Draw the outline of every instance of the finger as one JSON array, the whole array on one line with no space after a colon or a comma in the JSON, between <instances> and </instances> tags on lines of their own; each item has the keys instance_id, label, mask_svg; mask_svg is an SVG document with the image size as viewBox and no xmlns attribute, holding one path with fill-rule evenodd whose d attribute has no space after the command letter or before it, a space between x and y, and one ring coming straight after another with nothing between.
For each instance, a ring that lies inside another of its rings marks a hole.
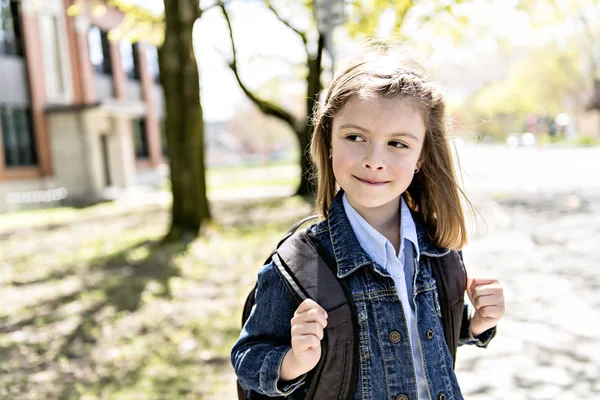
<instances>
[{"instance_id":1,"label":"finger","mask_svg":"<svg viewBox=\"0 0 600 400\"><path fill-rule=\"evenodd\" d=\"M300 336L295 336L291 338L292 347L298 351L302 352L312 348L318 348L321 342L316 335L302 335Z\"/></svg>"},{"instance_id":2,"label":"finger","mask_svg":"<svg viewBox=\"0 0 600 400\"><path fill-rule=\"evenodd\" d=\"M476 286L475 283L475 279L468 277L467 288L467 293L471 299L472 301L473 290Z\"/></svg>"},{"instance_id":3,"label":"finger","mask_svg":"<svg viewBox=\"0 0 600 400\"><path fill-rule=\"evenodd\" d=\"M312 323L298 324L293 326L291 329L292 336L309 335L311 334L317 336L322 341L324 334L323 328L317 323L313 322Z\"/></svg>"},{"instance_id":4,"label":"finger","mask_svg":"<svg viewBox=\"0 0 600 400\"><path fill-rule=\"evenodd\" d=\"M474 288L471 294L473 300L477 299L478 297L483 296L494 295L499 297L503 297L503 289L500 285L496 283L497 284L490 284L478 286Z\"/></svg>"},{"instance_id":5,"label":"finger","mask_svg":"<svg viewBox=\"0 0 600 400\"><path fill-rule=\"evenodd\" d=\"M493 319L499 319L504 313L504 307L496 305L493 305L489 306L485 306L478 310L478 312L481 317Z\"/></svg>"},{"instance_id":6,"label":"finger","mask_svg":"<svg viewBox=\"0 0 600 400\"><path fill-rule=\"evenodd\" d=\"M314 322L319 324L323 329L327 327L327 321L323 315L316 309L312 309L297 315L292 318L291 322L291 326L301 324Z\"/></svg>"},{"instance_id":7,"label":"finger","mask_svg":"<svg viewBox=\"0 0 600 400\"><path fill-rule=\"evenodd\" d=\"M311 299L305 299L300 305L296 311L295 314L296 315L303 313L311 309L316 309L320 312L327 318L327 314L324 308L321 307L318 303Z\"/></svg>"},{"instance_id":8,"label":"finger","mask_svg":"<svg viewBox=\"0 0 600 400\"><path fill-rule=\"evenodd\" d=\"M498 283L500 282L496 279L492 278L471 278L470 280L469 287L474 288L481 285L493 284L494 283Z\"/></svg>"},{"instance_id":9,"label":"finger","mask_svg":"<svg viewBox=\"0 0 600 400\"><path fill-rule=\"evenodd\" d=\"M497 296L493 295L484 295L476 297L473 301L473 306L477 309L488 306L499 305L500 300L499 300Z\"/></svg>"}]
</instances>

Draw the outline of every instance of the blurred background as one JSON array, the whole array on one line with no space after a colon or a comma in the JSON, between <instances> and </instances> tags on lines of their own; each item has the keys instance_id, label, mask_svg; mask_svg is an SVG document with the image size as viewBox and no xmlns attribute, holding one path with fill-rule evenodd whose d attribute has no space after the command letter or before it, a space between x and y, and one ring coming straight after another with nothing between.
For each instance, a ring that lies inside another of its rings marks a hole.
<instances>
[{"instance_id":1,"label":"blurred background","mask_svg":"<svg viewBox=\"0 0 600 400\"><path fill-rule=\"evenodd\" d=\"M0 0L0 399L236 399L235 378L228 354L241 329L241 309L261 266L282 235L296 221L312 213L314 187L305 150L310 137L310 117L316 101L332 79L332 71L357 52L364 38L394 36L422 61L445 91L462 185L481 214L470 219L471 240L464 253L470 275L499 278L505 287L507 312L489 349L460 348L456 371L466 399L600 399L600 133L600 3L596 0L395 0L225 0Z\"/></svg>"}]
</instances>

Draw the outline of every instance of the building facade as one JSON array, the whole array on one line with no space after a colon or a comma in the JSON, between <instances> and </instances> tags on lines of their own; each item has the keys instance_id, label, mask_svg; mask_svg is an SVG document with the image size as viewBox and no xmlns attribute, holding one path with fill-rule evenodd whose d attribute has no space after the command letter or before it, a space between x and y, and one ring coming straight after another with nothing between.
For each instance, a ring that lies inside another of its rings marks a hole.
<instances>
[{"instance_id":1,"label":"building facade","mask_svg":"<svg viewBox=\"0 0 600 400\"><path fill-rule=\"evenodd\" d=\"M117 8L98 1L85 0L91 4L75 17L67 13L74 0L0 0L0 212L50 205L94 202L106 198L108 193L142 184L157 183L161 180L159 172L165 163L165 146L160 127L164 118L163 93L159 84L157 48L141 41L132 45L128 40L110 41L108 33L122 23L125 14Z\"/></svg>"}]
</instances>

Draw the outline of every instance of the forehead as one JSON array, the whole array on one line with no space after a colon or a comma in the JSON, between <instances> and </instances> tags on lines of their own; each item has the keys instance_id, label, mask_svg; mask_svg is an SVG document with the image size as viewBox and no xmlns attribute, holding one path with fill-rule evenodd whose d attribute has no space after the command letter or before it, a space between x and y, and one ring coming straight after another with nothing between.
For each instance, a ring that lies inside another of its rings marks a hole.
<instances>
[{"instance_id":1,"label":"forehead","mask_svg":"<svg viewBox=\"0 0 600 400\"><path fill-rule=\"evenodd\" d=\"M368 98L364 98L356 96L351 97L347 102L333 118L333 130L337 131L344 125L356 125L361 127L373 134L390 134L402 132L407 132L413 134L422 140L424 137L426 128L425 123L425 111L423 107L416 98L397 96L393 97L387 97L376 95Z\"/></svg>"}]
</instances>

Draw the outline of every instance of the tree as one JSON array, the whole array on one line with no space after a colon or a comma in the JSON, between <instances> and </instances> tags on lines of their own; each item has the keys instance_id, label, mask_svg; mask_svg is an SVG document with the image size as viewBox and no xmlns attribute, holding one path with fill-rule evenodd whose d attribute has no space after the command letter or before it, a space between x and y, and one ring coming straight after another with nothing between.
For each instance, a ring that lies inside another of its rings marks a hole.
<instances>
[{"instance_id":1,"label":"tree","mask_svg":"<svg viewBox=\"0 0 600 400\"><path fill-rule=\"evenodd\" d=\"M193 48L192 33L195 22L199 19L203 11L199 7L199 0L164 0L164 16L158 16L133 4L128 0L106 0L106 5L117 8L125 14L120 24L109 33L109 40L119 40L124 37L132 42L143 41L159 46L159 67L161 84L163 88L166 111L166 137L173 198L172 204L170 229L163 241L168 242L191 239L197 235L203 223L208 222L211 217L206 191L204 156L204 127L202 109L200 101L199 74ZM76 0L67 11L69 16L85 15L88 6L86 0ZM106 7L101 1L95 1L88 12L101 14L106 13Z\"/></svg>"},{"instance_id":2,"label":"tree","mask_svg":"<svg viewBox=\"0 0 600 400\"><path fill-rule=\"evenodd\" d=\"M157 34L155 28L157 21L156 17L144 12L123 0L108 0L108 4L118 7L126 11L126 18L120 28L116 30L121 36L128 36L132 42L150 36L155 43L165 41L159 48L159 65L161 81L165 96L166 116L166 137L173 197L170 229L164 240L169 241L196 236L202 225L212 219L207 198L204 159L204 127L200 98L198 69L193 50L192 33L195 23L207 9L200 9L198 0L164 0L164 29ZM235 43L230 20L225 4L220 0L216 5L221 7L229 28L233 57L229 65L243 91L264 114L278 118L291 128L298 139L300 151L301 180L296 194L307 195L315 191L310 179L311 165L307 150L310 140L312 114L322 86L321 80L323 55L325 43L324 35L316 34L316 43L310 43L308 34L294 27L279 14L272 4L266 1L266 6L281 22L301 39L306 53L306 106L304 116L298 117L278 105L264 100L248 89L239 76ZM356 35L360 32L373 33L383 12L392 9L396 16L394 27L399 32L407 15L414 6L412 0L395 1L387 0L376 0L370 3L362 1L352 3L355 11L348 25L350 33ZM441 5L436 4L432 12L424 14L424 21L441 12L451 13L451 6L461 0L450 0ZM149 29L131 29L133 13L137 23L147 20L153 26ZM83 1L78 1L72 8L82 8ZM306 7L310 8L313 16L312 4L307 2Z\"/></svg>"},{"instance_id":3,"label":"tree","mask_svg":"<svg viewBox=\"0 0 600 400\"><path fill-rule=\"evenodd\" d=\"M171 225L164 241L173 241L195 237L203 224L211 219L210 211L206 191L204 156L204 126L202 109L200 101L199 73L193 49L192 32L195 23L202 13L197 0L164 0L165 12L165 26L164 43L159 49L159 67L161 83L164 91L166 111L166 137L173 197Z\"/></svg>"},{"instance_id":4,"label":"tree","mask_svg":"<svg viewBox=\"0 0 600 400\"><path fill-rule=\"evenodd\" d=\"M545 46L528 51L520 60L513 65L505 79L486 86L474 94L469 101L466 108L470 110L471 118L470 125L476 125L478 121L487 121L478 129L489 135L503 137L509 132L523 131L526 117L530 113L546 117L553 117L559 113L572 111L583 108L588 98L583 95L585 86L585 78L578 63L577 52L572 49L559 49L552 46Z\"/></svg>"},{"instance_id":5,"label":"tree","mask_svg":"<svg viewBox=\"0 0 600 400\"><path fill-rule=\"evenodd\" d=\"M267 5L268 9L284 24L299 36L304 45L307 57L306 64L308 72L306 78L306 115L298 120L293 113L275 104L260 98L247 87L240 77L237 60L237 52L230 17L224 2L219 1L219 5L226 20L229 31L233 55L229 65L235 76L238 83L245 94L264 114L278 118L287 124L294 132L298 140L301 153L300 161L301 167L301 180L296 194L304 196L315 192L313 184L310 178L311 162L306 150L310 142L311 128L309 122L316 102L321 89L322 58L325 39L323 35L318 35L316 52L309 51L309 41L306 33L295 28L281 17L271 4Z\"/></svg>"},{"instance_id":6,"label":"tree","mask_svg":"<svg viewBox=\"0 0 600 400\"><path fill-rule=\"evenodd\" d=\"M313 35L316 39L316 43L311 43L309 37L311 32L303 31L295 27L288 21L282 17L270 1L266 0L265 4L268 10L285 26L297 35L303 43L306 55L306 71L305 75L306 85L306 110L302 118L295 117L293 113L274 103L261 98L244 83L240 76L235 41L230 16L226 5L220 0L218 4L222 11L228 27L232 50L232 57L228 64L242 90L251 101L265 114L279 119L286 123L294 132L298 140L300 154L301 178L296 194L304 196L316 193L315 184L310 178L312 165L308 152L308 147L312 133L311 123L317 100L322 88L323 56L325 45L325 36L319 32ZM400 32L410 10L415 7L415 3L411 0L396 1L392 0L375 0L371 2L359 1L351 3L354 10L347 24L347 29L352 36L375 33L381 16L386 12L390 10L395 13L395 19L393 27L395 34ZM437 1L430 7L426 7L420 18L420 22L426 22L441 14L446 14L452 16L452 5L462 2L461 0ZM315 13L312 0L304 3L310 10L309 14L313 16L313 27Z\"/></svg>"},{"instance_id":7,"label":"tree","mask_svg":"<svg viewBox=\"0 0 600 400\"><path fill-rule=\"evenodd\" d=\"M596 0L591 2L586 9L582 9L580 13L580 19L583 25L584 31L584 39L583 52L586 56L586 60L589 66L589 72L592 78L591 95L587 107L588 110L595 110L600 114L600 45L597 39L600 34L600 1Z\"/></svg>"},{"instance_id":8,"label":"tree","mask_svg":"<svg viewBox=\"0 0 600 400\"><path fill-rule=\"evenodd\" d=\"M587 77L588 83L585 93L587 97L586 110L600 112L600 43L598 39L600 32L600 0L573 0L566 2L555 0L524 0L519 3L519 7L527 11L534 17L539 15L543 17L533 19L534 24L543 27L559 27L566 29L568 21L579 26L579 33L569 35L569 41L579 48L579 57L584 64L584 73Z\"/></svg>"}]
</instances>

